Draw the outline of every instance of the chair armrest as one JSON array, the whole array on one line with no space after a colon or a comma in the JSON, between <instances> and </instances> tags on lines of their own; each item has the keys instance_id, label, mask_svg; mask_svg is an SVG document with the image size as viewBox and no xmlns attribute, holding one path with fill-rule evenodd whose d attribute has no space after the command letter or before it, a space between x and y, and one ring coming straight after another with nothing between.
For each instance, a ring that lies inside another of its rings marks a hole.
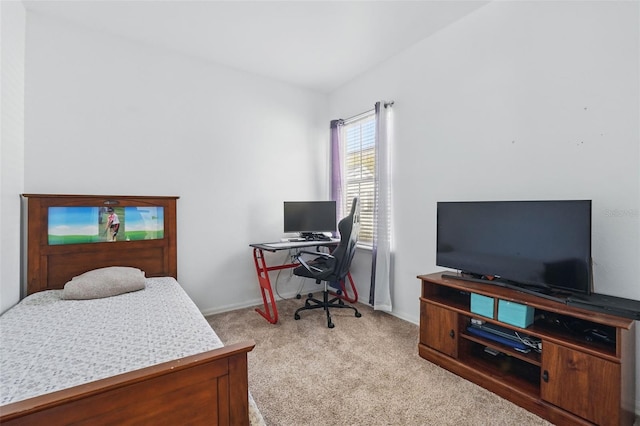
<instances>
[{"instance_id":1,"label":"chair armrest","mask_svg":"<svg viewBox=\"0 0 640 426\"><path fill-rule=\"evenodd\" d=\"M323 272L322 269L309 264L304 260L302 256L303 254L310 255L317 257L321 257L324 259L335 259L335 257L328 253L324 252L315 252L303 250L298 251L293 257L311 273L313 274L319 272Z\"/></svg>"},{"instance_id":2,"label":"chair armrest","mask_svg":"<svg viewBox=\"0 0 640 426\"><path fill-rule=\"evenodd\" d=\"M295 258L307 269L307 270L313 274L315 272L322 272L322 269L315 267L310 265L306 262L299 256Z\"/></svg>"},{"instance_id":3,"label":"chair armrest","mask_svg":"<svg viewBox=\"0 0 640 426\"><path fill-rule=\"evenodd\" d=\"M328 259L331 258L335 258L335 257L328 253L324 252L314 252L303 250L298 251L294 256L296 258L300 257L300 255L305 254L323 257Z\"/></svg>"}]
</instances>

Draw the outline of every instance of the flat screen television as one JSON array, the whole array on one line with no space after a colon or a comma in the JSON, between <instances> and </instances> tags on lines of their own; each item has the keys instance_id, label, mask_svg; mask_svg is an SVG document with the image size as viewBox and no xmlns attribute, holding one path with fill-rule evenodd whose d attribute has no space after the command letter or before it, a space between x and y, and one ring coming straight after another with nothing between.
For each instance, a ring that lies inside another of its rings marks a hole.
<instances>
[{"instance_id":1,"label":"flat screen television","mask_svg":"<svg viewBox=\"0 0 640 426\"><path fill-rule=\"evenodd\" d=\"M591 200L556 200L550 201L493 201L437 202L437 236L436 265L458 270L465 276L514 285L549 294L553 292L590 294L592 286L591 251Z\"/></svg>"},{"instance_id":2,"label":"flat screen television","mask_svg":"<svg viewBox=\"0 0 640 426\"><path fill-rule=\"evenodd\" d=\"M319 236L326 232L335 232L337 227L336 214L336 201L284 201L284 233L297 233L304 237L309 238L315 236Z\"/></svg>"}]
</instances>

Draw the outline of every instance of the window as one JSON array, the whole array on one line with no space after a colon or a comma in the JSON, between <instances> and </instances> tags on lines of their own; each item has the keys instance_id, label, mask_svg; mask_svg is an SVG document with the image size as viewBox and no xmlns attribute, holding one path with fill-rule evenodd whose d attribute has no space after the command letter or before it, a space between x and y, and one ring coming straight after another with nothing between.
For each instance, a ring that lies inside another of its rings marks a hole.
<instances>
[{"instance_id":1,"label":"window","mask_svg":"<svg viewBox=\"0 0 640 426\"><path fill-rule=\"evenodd\" d=\"M360 198L360 213L361 225L359 239L359 243L364 246L372 246L373 240L374 212L375 168L375 113L372 111L364 116L360 116L357 120L345 123L343 127L343 136L345 153L344 157L345 161L344 186L345 197L343 211L348 212L351 206L351 201L355 196Z\"/></svg>"}]
</instances>

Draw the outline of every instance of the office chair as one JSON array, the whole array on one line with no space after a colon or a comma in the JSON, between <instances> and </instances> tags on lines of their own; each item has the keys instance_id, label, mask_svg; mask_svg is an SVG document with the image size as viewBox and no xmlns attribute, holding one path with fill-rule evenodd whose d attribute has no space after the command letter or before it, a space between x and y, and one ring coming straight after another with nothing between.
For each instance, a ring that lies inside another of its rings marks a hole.
<instances>
[{"instance_id":1,"label":"office chair","mask_svg":"<svg viewBox=\"0 0 640 426\"><path fill-rule=\"evenodd\" d=\"M338 227L340 235L340 241L338 245L331 253L313 252L302 250L294 256L301 265L294 269L293 275L315 279L316 284L325 283L322 300L315 299L312 293L309 293L305 305L295 311L294 318L300 320L299 311L317 309L324 309L327 316L327 323L329 328L334 328L330 313L329 308L346 308L354 310L356 317L361 317L360 312L354 307L345 303L340 297L329 299L329 293L328 286L330 282L343 282L349 270L356 248L360 226L359 207L359 199L354 197L350 214L339 222ZM310 255L317 256L313 260L305 261L302 255Z\"/></svg>"}]
</instances>

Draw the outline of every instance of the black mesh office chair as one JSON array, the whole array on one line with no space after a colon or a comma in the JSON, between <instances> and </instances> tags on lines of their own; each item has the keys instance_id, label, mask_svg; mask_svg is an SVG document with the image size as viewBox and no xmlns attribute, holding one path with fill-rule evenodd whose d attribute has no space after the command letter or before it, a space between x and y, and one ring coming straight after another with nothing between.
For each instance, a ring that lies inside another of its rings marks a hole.
<instances>
[{"instance_id":1,"label":"black mesh office chair","mask_svg":"<svg viewBox=\"0 0 640 426\"><path fill-rule=\"evenodd\" d=\"M315 279L317 284L324 282L323 300L315 299L310 292L304 306L296 310L294 316L296 320L300 319L299 311L317 309L324 309L327 316L327 322L329 329L334 327L330 313L329 308L346 308L354 310L356 317L362 317L359 311L354 307L345 303L340 297L329 299L328 283L333 282L340 282L344 280L349 270L356 248L360 225L358 198L354 198L350 214L339 222L338 229L340 236L340 244L330 253L301 251L295 256L301 265L295 268L293 274L300 276ZM302 255L311 255L316 257L310 261L305 261Z\"/></svg>"}]
</instances>

